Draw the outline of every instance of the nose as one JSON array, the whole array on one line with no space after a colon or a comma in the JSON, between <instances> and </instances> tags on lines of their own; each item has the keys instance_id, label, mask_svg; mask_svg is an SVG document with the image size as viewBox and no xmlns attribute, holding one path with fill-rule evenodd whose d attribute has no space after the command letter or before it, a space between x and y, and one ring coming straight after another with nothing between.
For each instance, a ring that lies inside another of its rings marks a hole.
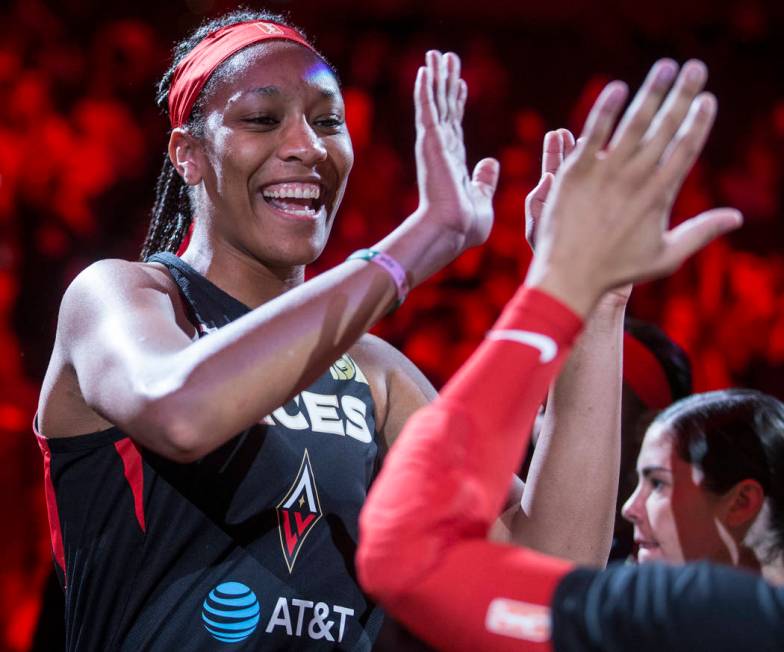
<instances>
[{"instance_id":1,"label":"nose","mask_svg":"<svg viewBox=\"0 0 784 652\"><path fill-rule=\"evenodd\" d=\"M638 484L634 491L624 504L621 510L621 513L624 519L634 524L638 523L640 521L641 497L641 486Z\"/></svg>"},{"instance_id":2,"label":"nose","mask_svg":"<svg viewBox=\"0 0 784 652\"><path fill-rule=\"evenodd\" d=\"M322 140L308 122L305 116L299 116L291 121L281 132L281 138L278 149L278 157L287 162L299 162L308 167L312 167L327 158L327 150Z\"/></svg>"}]
</instances>

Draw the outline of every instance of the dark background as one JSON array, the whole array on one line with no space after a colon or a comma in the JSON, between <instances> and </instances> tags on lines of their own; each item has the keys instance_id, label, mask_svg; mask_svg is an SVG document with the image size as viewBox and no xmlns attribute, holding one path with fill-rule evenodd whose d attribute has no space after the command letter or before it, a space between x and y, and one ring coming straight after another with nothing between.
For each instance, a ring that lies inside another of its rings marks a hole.
<instances>
[{"instance_id":1,"label":"dark background","mask_svg":"<svg viewBox=\"0 0 784 652\"><path fill-rule=\"evenodd\" d=\"M331 243L314 271L334 265L356 248L368 246L392 229L415 205L412 91L414 73L428 47L459 52L470 94L465 126L469 157L497 156L502 162L496 225L488 246L470 251L410 297L401 309L375 329L413 359L439 386L470 353L522 278L529 258L522 234L523 197L538 180L542 136L547 129L566 126L578 131L590 103L606 79L619 77L636 86L656 57L703 58L712 72L709 87L719 98L719 116L706 152L689 179L675 209L675 221L719 204L740 207L748 221L742 231L710 246L670 279L636 288L630 313L660 325L692 355L697 391L734 385L753 386L784 399L784 304L780 181L784 156L783 2L659 1L655 2L378 0L268 1L264 7L289 12L341 72L357 160ZM39 454L29 427L51 347L60 297L74 275L98 258L136 258L144 234L169 127L152 102L154 82L165 69L170 46L206 17L235 5L212 0L181 0L109 4L92 0L0 1L0 514L0 650L28 650L40 607L41 584L51 567Z\"/></svg>"}]
</instances>

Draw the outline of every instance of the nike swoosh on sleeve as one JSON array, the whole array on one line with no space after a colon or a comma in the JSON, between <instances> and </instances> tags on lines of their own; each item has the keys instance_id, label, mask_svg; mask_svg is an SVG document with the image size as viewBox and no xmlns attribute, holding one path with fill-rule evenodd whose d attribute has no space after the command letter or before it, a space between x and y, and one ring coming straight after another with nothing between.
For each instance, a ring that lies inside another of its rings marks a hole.
<instances>
[{"instance_id":1,"label":"nike swoosh on sleeve","mask_svg":"<svg viewBox=\"0 0 784 652\"><path fill-rule=\"evenodd\" d=\"M558 347L555 341L548 336L538 333L522 330L511 329L509 330L492 330L487 333L487 338L494 340L506 340L521 343L537 349L540 353L540 362L544 364L548 363L554 359L558 352Z\"/></svg>"}]
</instances>

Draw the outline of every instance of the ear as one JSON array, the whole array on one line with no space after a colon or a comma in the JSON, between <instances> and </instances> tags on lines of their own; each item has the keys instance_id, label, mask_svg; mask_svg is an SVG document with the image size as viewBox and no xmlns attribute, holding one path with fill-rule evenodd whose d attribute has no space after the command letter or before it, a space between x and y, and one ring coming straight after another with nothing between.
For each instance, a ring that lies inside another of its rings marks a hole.
<instances>
[{"instance_id":1,"label":"ear","mask_svg":"<svg viewBox=\"0 0 784 652\"><path fill-rule=\"evenodd\" d=\"M186 184L193 186L198 185L203 178L204 158L200 142L184 128L174 128L170 136L168 150L169 159Z\"/></svg>"},{"instance_id":2,"label":"ear","mask_svg":"<svg viewBox=\"0 0 784 652\"><path fill-rule=\"evenodd\" d=\"M723 497L722 501L725 505L724 523L729 527L750 526L756 518L762 508L765 498L764 492L759 482L752 479L744 479L732 487Z\"/></svg>"}]
</instances>

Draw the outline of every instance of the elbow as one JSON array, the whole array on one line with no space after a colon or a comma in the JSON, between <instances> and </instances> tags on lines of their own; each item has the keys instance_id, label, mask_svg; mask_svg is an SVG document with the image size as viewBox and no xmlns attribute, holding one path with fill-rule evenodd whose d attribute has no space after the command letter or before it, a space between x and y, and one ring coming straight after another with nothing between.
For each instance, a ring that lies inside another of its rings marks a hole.
<instances>
[{"instance_id":1,"label":"elbow","mask_svg":"<svg viewBox=\"0 0 784 652\"><path fill-rule=\"evenodd\" d=\"M198 411L187 405L178 392L174 391L145 392L136 413L140 416L129 424L128 432L133 437L155 453L171 461L184 464L194 462L208 453L200 425Z\"/></svg>"},{"instance_id":2,"label":"elbow","mask_svg":"<svg viewBox=\"0 0 784 652\"><path fill-rule=\"evenodd\" d=\"M183 464L195 462L209 452L200 443L200 438L192 425L178 419L169 419L164 425L161 431L162 446L158 453L171 461Z\"/></svg>"},{"instance_id":3,"label":"elbow","mask_svg":"<svg viewBox=\"0 0 784 652\"><path fill-rule=\"evenodd\" d=\"M384 520L376 517L371 498L371 504L364 508L360 516L360 530L359 543L356 555L356 568L359 581L364 590L381 604L388 608L403 598L406 591L412 584L411 570L417 566L417 559L407 553L409 546L405 545L405 540L392 528L384 527Z\"/></svg>"},{"instance_id":4,"label":"elbow","mask_svg":"<svg viewBox=\"0 0 784 652\"><path fill-rule=\"evenodd\" d=\"M365 536L361 534L360 542L356 555L356 569L358 578L363 590L384 606L388 607L390 602L394 601L397 595L394 584L388 571L392 564L386 558L383 548L379 548L373 541L368 542Z\"/></svg>"}]
</instances>

